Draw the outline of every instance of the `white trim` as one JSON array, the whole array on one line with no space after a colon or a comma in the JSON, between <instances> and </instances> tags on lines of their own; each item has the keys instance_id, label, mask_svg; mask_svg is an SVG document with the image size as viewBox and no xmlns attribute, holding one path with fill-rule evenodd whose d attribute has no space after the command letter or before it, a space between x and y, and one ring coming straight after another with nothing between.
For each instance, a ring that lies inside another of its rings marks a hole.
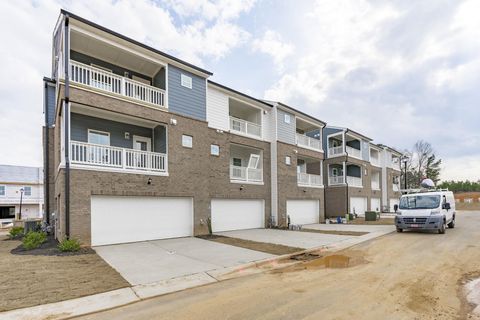
<instances>
[{"instance_id":1,"label":"white trim","mask_svg":"<svg viewBox=\"0 0 480 320\"><path fill-rule=\"evenodd\" d=\"M187 75L183 73L180 74L181 76L180 82L181 86L182 86L189 89L193 89L193 81L192 77Z\"/></svg>"},{"instance_id":2,"label":"white trim","mask_svg":"<svg viewBox=\"0 0 480 320\"><path fill-rule=\"evenodd\" d=\"M87 138L87 143L94 143L90 141L90 134L91 132L94 133L106 134L108 137L108 146L112 145L111 144L110 136L110 132L104 131L93 129L88 129Z\"/></svg>"},{"instance_id":3,"label":"white trim","mask_svg":"<svg viewBox=\"0 0 480 320\"><path fill-rule=\"evenodd\" d=\"M260 163L261 157L260 155L256 154L250 154L249 160L247 166L247 168L258 169ZM251 164L252 160L256 160L255 166L251 166Z\"/></svg>"},{"instance_id":4,"label":"white trim","mask_svg":"<svg viewBox=\"0 0 480 320\"><path fill-rule=\"evenodd\" d=\"M262 182L249 181L239 180L234 180L230 179L230 183L240 184L244 184L259 185L264 185L264 184L263 180Z\"/></svg>"},{"instance_id":5,"label":"white trim","mask_svg":"<svg viewBox=\"0 0 480 320\"><path fill-rule=\"evenodd\" d=\"M96 167L77 164L71 164L69 168L76 169L90 171L110 172L121 173L138 174L148 176L169 176L168 170L167 172L146 171L132 170L118 168L104 167ZM65 166L60 165L58 169L60 169L65 168ZM166 165L166 169L167 171L167 167Z\"/></svg>"},{"instance_id":6,"label":"white trim","mask_svg":"<svg viewBox=\"0 0 480 320\"><path fill-rule=\"evenodd\" d=\"M181 139L182 147L183 147L191 149L193 148L193 136L185 134L182 134L182 141ZM191 145L185 145L184 142L184 138L186 138L186 137L190 138Z\"/></svg>"},{"instance_id":7,"label":"white trim","mask_svg":"<svg viewBox=\"0 0 480 320\"><path fill-rule=\"evenodd\" d=\"M136 150L140 150L139 149L135 149L135 142L146 142L147 144L147 151L151 152L152 150L152 139L148 137L141 136L135 135L133 135L133 142L132 149ZM152 130L153 132L153 129Z\"/></svg>"}]
</instances>

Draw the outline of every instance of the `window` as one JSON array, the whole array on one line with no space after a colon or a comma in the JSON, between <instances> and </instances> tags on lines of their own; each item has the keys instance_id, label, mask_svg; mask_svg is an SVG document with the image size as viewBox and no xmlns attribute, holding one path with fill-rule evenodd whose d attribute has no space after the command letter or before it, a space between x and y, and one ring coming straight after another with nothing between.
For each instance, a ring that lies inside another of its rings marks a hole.
<instances>
[{"instance_id":1,"label":"window","mask_svg":"<svg viewBox=\"0 0 480 320\"><path fill-rule=\"evenodd\" d=\"M233 163L233 166L236 166L241 167L242 165L242 159L238 158L234 158L232 159Z\"/></svg>"},{"instance_id":2,"label":"window","mask_svg":"<svg viewBox=\"0 0 480 320\"><path fill-rule=\"evenodd\" d=\"M181 74L181 85L187 88L192 89L192 78L183 74Z\"/></svg>"},{"instance_id":3,"label":"window","mask_svg":"<svg viewBox=\"0 0 480 320\"><path fill-rule=\"evenodd\" d=\"M211 147L211 155L218 156L219 156L220 148L218 145L212 144Z\"/></svg>"},{"instance_id":4,"label":"window","mask_svg":"<svg viewBox=\"0 0 480 320\"><path fill-rule=\"evenodd\" d=\"M27 196L31 196L32 194L31 186L24 186L24 195Z\"/></svg>"},{"instance_id":5,"label":"window","mask_svg":"<svg viewBox=\"0 0 480 320\"><path fill-rule=\"evenodd\" d=\"M435 209L439 207L440 203L440 195L429 195L427 196L408 196L400 198L400 209Z\"/></svg>"},{"instance_id":6,"label":"window","mask_svg":"<svg viewBox=\"0 0 480 320\"><path fill-rule=\"evenodd\" d=\"M193 137L191 136L186 135L182 135L182 146L188 148L192 148L193 144Z\"/></svg>"},{"instance_id":7,"label":"window","mask_svg":"<svg viewBox=\"0 0 480 320\"><path fill-rule=\"evenodd\" d=\"M285 159L285 164L287 165L291 165L291 157L290 156L286 156Z\"/></svg>"},{"instance_id":8,"label":"window","mask_svg":"<svg viewBox=\"0 0 480 320\"><path fill-rule=\"evenodd\" d=\"M339 176L338 171L338 169L337 168L333 168L332 171L332 176L335 176L333 177Z\"/></svg>"},{"instance_id":9,"label":"window","mask_svg":"<svg viewBox=\"0 0 480 320\"><path fill-rule=\"evenodd\" d=\"M4 185L0 185L0 196L5 196L6 194L6 186Z\"/></svg>"},{"instance_id":10,"label":"window","mask_svg":"<svg viewBox=\"0 0 480 320\"><path fill-rule=\"evenodd\" d=\"M88 143L103 145L110 145L110 133L108 132L99 131L95 130L90 130L89 128L88 133Z\"/></svg>"},{"instance_id":11,"label":"window","mask_svg":"<svg viewBox=\"0 0 480 320\"><path fill-rule=\"evenodd\" d=\"M290 124L291 122L291 116L289 114L285 114L284 117L284 122Z\"/></svg>"},{"instance_id":12,"label":"window","mask_svg":"<svg viewBox=\"0 0 480 320\"><path fill-rule=\"evenodd\" d=\"M249 159L248 168L257 169L258 169L260 161L260 156L256 154L251 154Z\"/></svg>"}]
</instances>

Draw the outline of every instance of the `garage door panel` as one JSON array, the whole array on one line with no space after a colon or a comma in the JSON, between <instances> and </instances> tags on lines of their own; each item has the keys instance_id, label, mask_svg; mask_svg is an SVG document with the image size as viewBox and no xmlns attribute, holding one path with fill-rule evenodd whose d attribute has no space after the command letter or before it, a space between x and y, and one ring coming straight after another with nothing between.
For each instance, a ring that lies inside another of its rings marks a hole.
<instances>
[{"instance_id":1,"label":"garage door panel","mask_svg":"<svg viewBox=\"0 0 480 320\"><path fill-rule=\"evenodd\" d=\"M180 237L193 236L193 202L191 198L171 198L149 197L92 196L91 201L91 229L92 245L101 245Z\"/></svg>"},{"instance_id":2,"label":"garage door panel","mask_svg":"<svg viewBox=\"0 0 480 320\"><path fill-rule=\"evenodd\" d=\"M380 212L381 210L381 203L380 198L371 198L371 210L374 211Z\"/></svg>"},{"instance_id":3,"label":"garage door panel","mask_svg":"<svg viewBox=\"0 0 480 320\"><path fill-rule=\"evenodd\" d=\"M295 225L312 224L319 223L319 200L287 200L286 205L287 210L287 214L290 218L290 223Z\"/></svg>"},{"instance_id":4,"label":"garage door panel","mask_svg":"<svg viewBox=\"0 0 480 320\"><path fill-rule=\"evenodd\" d=\"M213 199L211 202L211 215L212 231L217 232L237 230L247 229L264 228L264 201L262 200L225 199Z\"/></svg>"},{"instance_id":5,"label":"garage door panel","mask_svg":"<svg viewBox=\"0 0 480 320\"><path fill-rule=\"evenodd\" d=\"M364 215L367 208L367 198L363 197L351 197L350 200L350 213L355 213L358 215Z\"/></svg>"}]
</instances>

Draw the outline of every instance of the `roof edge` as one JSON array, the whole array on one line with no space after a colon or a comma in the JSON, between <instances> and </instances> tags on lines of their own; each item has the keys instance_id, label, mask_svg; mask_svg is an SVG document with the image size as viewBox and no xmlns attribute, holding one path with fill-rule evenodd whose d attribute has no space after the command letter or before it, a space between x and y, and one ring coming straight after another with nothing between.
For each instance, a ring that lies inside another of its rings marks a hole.
<instances>
[{"instance_id":1,"label":"roof edge","mask_svg":"<svg viewBox=\"0 0 480 320\"><path fill-rule=\"evenodd\" d=\"M272 105L260 99L253 97L241 92L226 86L208 79L207 81L208 83L228 91L230 91L234 93L239 95L257 102L269 107L272 108Z\"/></svg>"}]
</instances>

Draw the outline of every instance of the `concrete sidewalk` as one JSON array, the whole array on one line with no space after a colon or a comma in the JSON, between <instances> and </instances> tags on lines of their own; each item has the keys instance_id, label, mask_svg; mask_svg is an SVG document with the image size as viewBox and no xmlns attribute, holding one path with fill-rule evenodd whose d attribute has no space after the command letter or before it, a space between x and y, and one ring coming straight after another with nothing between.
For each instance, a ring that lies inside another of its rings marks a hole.
<instances>
[{"instance_id":1,"label":"concrete sidewalk","mask_svg":"<svg viewBox=\"0 0 480 320\"><path fill-rule=\"evenodd\" d=\"M380 230L361 236L355 236L325 245L308 249L297 253L269 258L227 268L223 268L156 282L148 284L142 284L131 287L80 298L43 305L8 311L0 314L1 320L27 320L34 319L53 320L65 319L114 308L133 303L149 298L165 294L226 280L269 271L295 264L302 263L301 261L289 261L290 256L308 252L319 252L323 254L329 254L376 238L392 232L391 230ZM304 233L310 235L316 233Z\"/></svg>"},{"instance_id":2,"label":"concrete sidewalk","mask_svg":"<svg viewBox=\"0 0 480 320\"><path fill-rule=\"evenodd\" d=\"M373 233L371 232L394 231L396 226L392 225L367 225L345 224L311 224L309 225L304 225L301 227L305 230L306 229L320 230L331 231L345 231L364 232Z\"/></svg>"}]
</instances>

